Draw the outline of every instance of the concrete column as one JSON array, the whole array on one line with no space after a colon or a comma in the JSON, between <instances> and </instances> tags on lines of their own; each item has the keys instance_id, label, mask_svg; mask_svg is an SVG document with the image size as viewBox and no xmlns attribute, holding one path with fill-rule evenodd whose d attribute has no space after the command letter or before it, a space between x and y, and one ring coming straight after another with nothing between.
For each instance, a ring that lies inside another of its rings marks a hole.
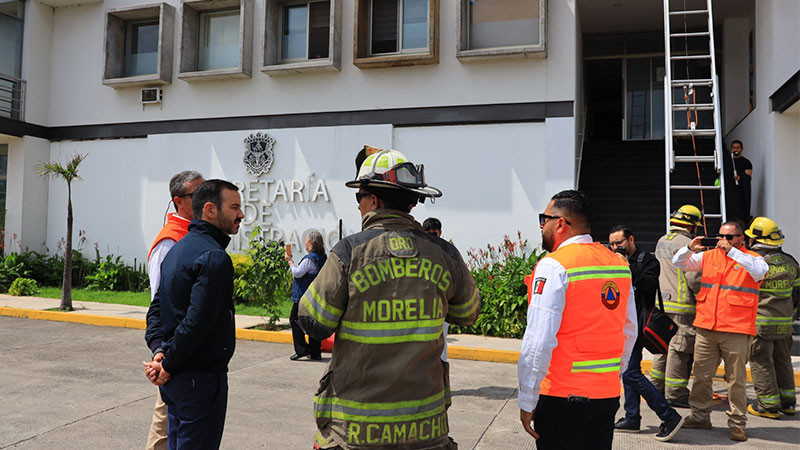
<instances>
[{"instance_id":1,"label":"concrete column","mask_svg":"<svg viewBox=\"0 0 800 450\"><path fill-rule=\"evenodd\" d=\"M45 247L47 224L48 180L36 175L36 166L43 161L50 161L50 144L47 140L31 137L23 137L9 142L7 190L6 207L6 226L5 246L6 252L31 250L36 251L43 251Z\"/></svg>"}]
</instances>

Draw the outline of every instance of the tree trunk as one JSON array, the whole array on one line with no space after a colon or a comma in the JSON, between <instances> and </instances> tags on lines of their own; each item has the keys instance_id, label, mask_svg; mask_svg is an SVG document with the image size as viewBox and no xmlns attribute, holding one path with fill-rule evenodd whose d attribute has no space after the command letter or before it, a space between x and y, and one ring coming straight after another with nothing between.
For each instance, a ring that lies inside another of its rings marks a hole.
<instances>
[{"instance_id":1,"label":"tree trunk","mask_svg":"<svg viewBox=\"0 0 800 450\"><path fill-rule=\"evenodd\" d=\"M63 311L73 311L71 294L72 274L72 245L73 223L73 213L71 201L71 188L70 183L67 183L68 189L68 203L67 226L66 243L64 269L62 284L62 294L61 303L59 309Z\"/></svg>"}]
</instances>

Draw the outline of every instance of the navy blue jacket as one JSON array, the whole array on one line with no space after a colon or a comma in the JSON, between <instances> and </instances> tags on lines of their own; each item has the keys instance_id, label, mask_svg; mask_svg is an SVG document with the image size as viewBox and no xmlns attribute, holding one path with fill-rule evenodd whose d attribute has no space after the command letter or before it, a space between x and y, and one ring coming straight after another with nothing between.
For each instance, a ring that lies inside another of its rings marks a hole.
<instances>
[{"instance_id":1,"label":"navy blue jacket","mask_svg":"<svg viewBox=\"0 0 800 450\"><path fill-rule=\"evenodd\" d=\"M310 252L301 259L300 264L305 259L310 259L315 266L303 276L298 278L294 276L290 298L294 303L298 303L300 299L317 275L325 263L327 256L324 254L319 254L314 252Z\"/></svg>"},{"instance_id":2,"label":"navy blue jacket","mask_svg":"<svg viewBox=\"0 0 800 450\"><path fill-rule=\"evenodd\" d=\"M209 371L225 371L235 349L235 333L234 308L232 299L234 270L231 260L225 249L231 239L211 223L201 220L194 220L189 224L189 233L171 248L161 265L161 281L147 314L146 341L153 354L161 350L164 354L163 368L171 374L184 370Z\"/></svg>"}]
</instances>

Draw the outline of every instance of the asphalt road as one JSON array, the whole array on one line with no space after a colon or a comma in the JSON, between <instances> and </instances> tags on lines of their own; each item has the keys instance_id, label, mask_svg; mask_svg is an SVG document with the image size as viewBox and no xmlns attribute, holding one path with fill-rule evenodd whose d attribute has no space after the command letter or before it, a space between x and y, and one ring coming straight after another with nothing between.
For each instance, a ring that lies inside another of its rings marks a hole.
<instances>
[{"instance_id":1,"label":"asphalt road","mask_svg":"<svg viewBox=\"0 0 800 450\"><path fill-rule=\"evenodd\" d=\"M140 449L144 447L157 389L144 378L141 361L149 357L142 331L45 321L0 317L0 448L41 449ZM312 361L292 362L287 358L292 352L289 345L239 340L230 368L228 413L222 449L311 449L314 432L312 397L326 364ZM449 413L451 434L463 449L534 449L534 441L525 434L519 423L516 402L516 365L451 359L452 406ZM776 421L752 417L748 423L749 442L735 444L727 438L726 418L723 405L718 405L712 417L715 430L682 430L671 443L659 443L653 439L659 421L645 406L642 433L615 436L615 448L626 449L668 448L687 449L701 445L706 449L735 447L742 449L796 449L800 441L800 415Z\"/></svg>"}]
</instances>

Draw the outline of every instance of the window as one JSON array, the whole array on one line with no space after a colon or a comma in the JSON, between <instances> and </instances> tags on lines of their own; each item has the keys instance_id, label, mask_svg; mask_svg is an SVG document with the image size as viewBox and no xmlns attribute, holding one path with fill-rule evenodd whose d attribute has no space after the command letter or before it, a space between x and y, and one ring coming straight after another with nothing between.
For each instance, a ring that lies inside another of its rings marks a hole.
<instances>
[{"instance_id":1,"label":"window","mask_svg":"<svg viewBox=\"0 0 800 450\"><path fill-rule=\"evenodd\" d=\"M356 0L356 36L354 64L360 68L385 67L404 65L429 64L438 63L438 0Z\"/></svg>"},{"instance_id":2,"label":"window","mask_svg":"<svg viewBox=\"0 0 800 450\"><path fill-rule=\"evenodd\" d=\"M324 58L329 56L330 1L320 1L298 4L286 5L282 7L281 30L281 62L300 61Z\"/></svg>"},{"instance_id":3,"label":"window","mask_svg":"<svg viewBox=\"0 0 800 450\"><path fill-rule=\"evenodd\" d=\"M23 103L25 82L21 78L22 45L23 35L23 20L24 4L17 0L0 0L0 117L6 117L18 120L24 120Z\"/></svg>"},{"instance_id":4,"label":"window","mask_svg":"<svg viewBox=\"0 0 800 450\"><path fill-rule=\"evenodd\" d=\"M545 56L545 10L546 0L459 0L461 26L458 30L457 44L458 42L457 56L461 58L502 56Z\"/></svg>"},{"instance_id":5,"label":"window","mask_svg":"<svg viewBox=\"0 0 800 450\"><path fill-rule=\"evenodd\" d=\"M252 18L253 0L184 0L181 6L181 18L178 78L188 82L228 78L247 78L251 77L252 59Z\"/></svg>"},{"instance_id":6,"label":"window","mask_svg":"<svg viewBox=\"0 0 800 450\"><path fill-rule=\"evenodd\" d=\"M107 12L106 20L104 74L103 83L112 87L137 86L171 83L172 74L173 38L174 22L174 8L166 3L145 6L116 9Z\"/></svg>"},{"instance_id":7,"label":"window","mask_svg":"<svg viewBox=\"0 0 800 450\"><path fill-rule=\"evenodd\" d=\"M271 76L300 72L315 71L338 71L340 66L341 52L340 45L342 0L305 1L301 0L266 0L266 9L264 49L264 65L261 70Z\"/></svg>"}]
</instances>

